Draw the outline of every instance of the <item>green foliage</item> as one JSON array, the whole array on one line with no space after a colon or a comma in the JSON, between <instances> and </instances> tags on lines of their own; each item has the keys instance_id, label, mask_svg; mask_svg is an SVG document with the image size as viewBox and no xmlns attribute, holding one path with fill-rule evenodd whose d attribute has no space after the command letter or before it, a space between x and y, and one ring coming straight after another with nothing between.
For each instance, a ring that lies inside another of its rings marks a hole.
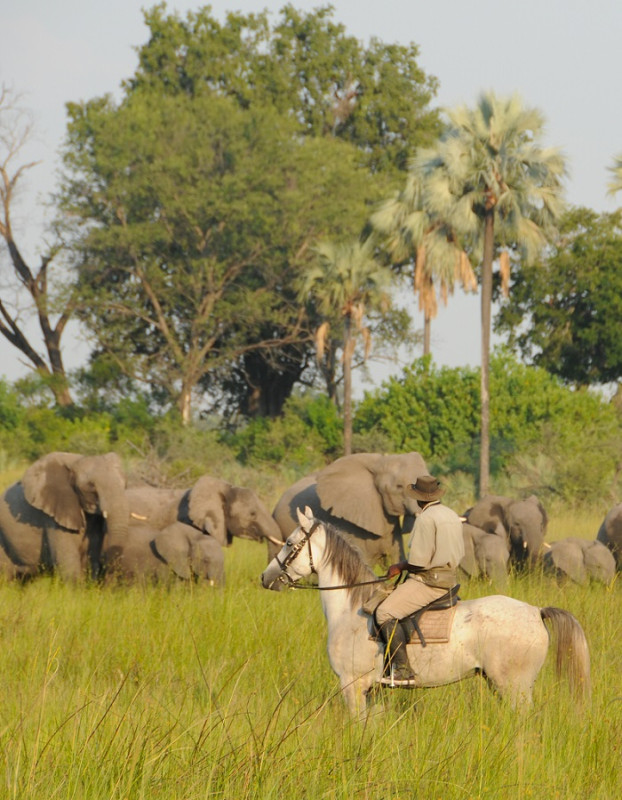
<instances>
[{"instance_id":1,"label":"green foliage","mask_svg":"<svg viewBox=\"0 0 622 800\"><path fill-rule=\"evenodd\" d=\"M22 417L22 411L17 394L5 379L0 379L0 431L7 432L14 431L18 426Z\"/></svg>"},{"instance_id":2,"label":"green foliage","mask_svg":"<svg viewBox=\"0 0 622 800\"><path fill-rule=\"evenodd\" d=\"M183 427L178 414L153 415L145 402L123 401L106 411L79 411L67 416L56 409L25 404L18 391L0 383L0 466L13 476L13 468L55 450L89 453L116 451L123 457L129 479L158 485L187 486L206 472L254 489L270 503L294 480L343 455L343 424L340 412L326 397L309 394L291 396L283 415L275 420L257 419L241 426L237 431L225 431L220 418L208 418ZM614 403L589 390L572 390L540 368L523 365L502 348L494 353L491 363L491 440L493 492L516 495L534 492L545 502L574 507L585 504L605 509L619 501L617 480L622 439L622 417ZM421 452L431 469L444 477L452 502L462 509L469 503L478 474L479 414L479 369L438 367L428 357L415 361L400 379L392 378L375 391L367 393L356 409L353 452Z\"/></svg>"},{"instance_id":3,"label":"green foliage","mask_svg":"<svg viewBox=\"0 0 622 800\"><path fill-rule=\"evenodd\" d=\"M315 138L338 138L354 147L371 173L404 168L416 147L433 140L440 130L438 111L429 108L438 86L438 80L425 74L417 62L419 51L417 45L386 44L373 37L367 45L347 34L343 25L331 21L335 10L328 5L306 13L286 4L273 23L267 11L256 14L228 13L223 24L214 18L208 5L183 19L175 13L168 15L163 4L144 14L151 38L139 51L139 67L132 83L133 89L195 95L210 91L230 97L243 109L271 106L297 122L297 134Z\"/></svg>"},{"instance_id":4,"label":"green foliage","mask_svg":"<svg viewBox=\"0 0 622 800\"><path fill-rule=\"evenodd\" d=\"M343 436L343 425L334 405L326 397L293 396L287 401L283 416L273 421L261 419L251 421L236 433L229 436L228 441L244 464L266 465L272 463L300 474L304 474L341 455Z\"/></svg>"},{"instance_id":5,"label":"green foliage","mask_svg":"<svg viewBox=\"0 0 622 800\"><path fill-rule=\"evenodd\" d=\"M106 99L71 107L70 139L65 158L64 207L85 226L73 243L82 263L78 267L82 306L80 316L103 353L112 354L120 373L150 386L153 398L176 404L184 414L193 389L214 372L259 349L275 350L279 341L298 344L299 373L303 368L309 335L302 323L294 286L295 275L308 264L314 231L357 234L365 221L366 203L377 197L378 185L359 168L353 148L333 139L300 141L295 138L293 123L269 107L243 111L229 98L206 93L197 97L133 94L117 107Z\"/></svg>"},{"instance_id":6,"label":"green foliage","mask_svg":"<svg viewBox=\"0 0 622 800\"><path fill-rule=\"evenodd\" d=\"M247 414L277 414L307 365L316 321L301 313L295 290L297 277L309 267L313 245L320 239L346 239L360 235L370 206L378 200L417 144L430 141L439 131L438 112L427 109L437 86L417 65L417 47L386 46L375 39L366 47L332 22L330 7L303 14L286 5L273 27L266 12L246 16L233 11L219 24L208 6L181 19L160 4L144 15L151 38L139 51L139 66L134 77L125 83L119 104L107 96L68 106L69 119L60 202L73 226L73 252L80 291L80 320L90 329L99 357L112 355L117 372L110 379L136 379L149 388L152 401L165 409L175 404L187 422L191 400L198 392L234 394L238 411ZM279 391L265 397L278 381Z\"/></svg>"},{"instance_id":7,"label":"green foliage","mask_svg":"<svg viewBox=\"0 0 622 800\"><path fill-rule=\"evenodd\" d=\"M622 376L622 335L619 324L622 313L622 211L599 215L592 211L580 208L567 211L560 227L561 235L556 245L543 261L534 265L517 264L513 272L510 299L502 304L495 322L496 331L508 334L508 344L526 360L573 384L600 384L619 380Z\"/></svg>"},{"instance_id":8,"label":"green foliage","mask_svg":"<svg viewBox=\"0 0 622 800\"><path fill-rule=\"evenodd\" d=\"M605 495L611 499L622 446L622 426L613 404L590 392L574 392L544 370L521 364L501 348L493 354L491 361L491 473L497 492L520 493L535 492L544 499L561 499L567 503L583 503ZM393 378L373 393L367 393L357 409L354 425L359 435L371 432L380 432L389 438L393 452L416 450L422 454L431 468L447 475L462 472L477 476L479 428L479 370L470 368L436 368L428 357L414 362L401 379Z\"/></svg>"},{"instance_id":9,"label":"green foliage","mask_svg":"<svg viewBox=\"0 0 622 800\"><path fill-rule=\"evenodd\" d=\"M478 373L468 368L436 368L429 357L423 357L405 369L403 378L392 378L378 390L367 394L357 407L353 428L359 435L367 431L380 431L389 438L394 452L419 451L427 461L433 458L444 462L450 471L467 463L470 467L471 444L478 432L479 386Z\"/></svg>"}]
</instances>

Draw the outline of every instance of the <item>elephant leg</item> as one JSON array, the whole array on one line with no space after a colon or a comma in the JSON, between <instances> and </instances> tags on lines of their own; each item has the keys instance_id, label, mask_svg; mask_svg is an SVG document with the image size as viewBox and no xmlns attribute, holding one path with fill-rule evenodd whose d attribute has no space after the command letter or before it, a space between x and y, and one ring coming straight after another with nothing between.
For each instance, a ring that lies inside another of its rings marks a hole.
<instances>
[{"instance_id":1,"label":"elephant leg","mask_svg":"<svg viewBox=\"0 0 622 800\"><path fill-rule=\"evenodd\" d=\"M44 533L42 548L41 564L57 573L62 579L76 582L84 579L86 575L86 542L82 534L67 531L51 525Z\"/></svg>"}]
</instances>

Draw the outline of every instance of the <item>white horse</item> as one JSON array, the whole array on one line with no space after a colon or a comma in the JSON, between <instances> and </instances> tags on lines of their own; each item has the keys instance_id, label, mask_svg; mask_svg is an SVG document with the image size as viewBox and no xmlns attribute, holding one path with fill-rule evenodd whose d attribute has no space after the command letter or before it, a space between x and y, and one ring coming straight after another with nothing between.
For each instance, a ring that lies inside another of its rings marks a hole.
<instances>
[{"instance_id":1,"label":"white horse","mask_svg":"<svg viewBox=\"0 0 622 800\"><path fill-rule=\"evenodd\" d=\"M513 705L531 702L533 686L546 658L550 637L543 621L547 619L557 639L557 671L566 666L570 683L580 700L590 695L590 658L586 638L580 624L570 612L553 607L539 608L506 596L495 595L458 602L448 643L429 643L424 649L419 643L408 645L408 656L419 687L432 687L452 683L478 673L482 674L500 695L508 697ZM262 586L275 589L282 580L290 584L316 572L328 631L328 654L331 666L339 679L346 703L352 715L366 714L368 694L383 674L383 645L372 636L373 621L361 607L374 591L377 577L363 561L357 550L344 539L334 527L315 519L308 506L303 514L298 510L299 527L289 536L284 546L262 574Z\"/></svg>"}]
</instances>

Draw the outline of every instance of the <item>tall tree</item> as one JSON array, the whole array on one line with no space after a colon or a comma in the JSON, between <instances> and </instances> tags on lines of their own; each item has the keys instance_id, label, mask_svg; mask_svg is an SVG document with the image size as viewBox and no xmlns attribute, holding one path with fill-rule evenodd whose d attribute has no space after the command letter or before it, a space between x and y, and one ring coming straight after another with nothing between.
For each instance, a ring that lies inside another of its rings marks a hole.
<instances>
[{"instance_id":1,"label":"tall tree","mask_svg":"<svg viewBox=\"0 0 622 800\"><path fill-rule=\"evenodd\" d=\"M63 205L82 221L80 280L82 293L90 302L84 316L98 341L97 352L114 353L122 369L146 379L162 397L176 397L182 414L187 417L192 386L213 392L228 386L248 413L276 413L309 362L314 323L301 317L292 282L307 266L314 243L320 239L359 235L371 203L378 201L414 146L433 140L439 131L438 113L428 107L438 84L418 67L416 46L386 45L374 39L367 47L332 22L330 6L305 15L286 5L273 25L267 12L246 15L231 11L220 24L206 6L181 18L160 4L144 14L150 37L140 51L137 73L124 86L124 98L117 108L106 97L71 106ZM215 316L198 303L198 297L215 299L216 274L227 280ZM191 294L181 292L182 275L193 273ZM171 289L174 295L156 311L155 299ZM188 118L195 113L201 124L192 128ZM227 325L202 324L206 317Z\"/></svg>"},{"instance_id":2,"label":"tall tree","mask_svg":"<svg viewBox=\"0 0 622 800\"><path fill-rule=\"evenodd\" d=\"M520 353L525 361L544 368L549 372L576 386L607 383L622 380L622 331L618 322L622 317L622 211L600 215L590 209L574 208L564 214L560 222L560 236L555 245L549 248L541 262L523 265L513 271L510 300L502 305L495 320L495 331L507 334L509 347Z\"/></svg>"},{"instance_id":3,"label":"tall tree","mask_svg":"<svg viewBox=\"0 0 622 800\"><path fill-rule=\"evenodd\" d=\"M366 351L370 345L369 331L364 322L366 314L374 310L387 309L390 304L388 289L391 279L391 272L374 260L372 243L369 239L363 243L357 241L344 243L324 242L317 246L317 261L304 275L300 288L301 300L316 304L323 321L317 330L316 339L319 361L323 356L323 343L331 324L342 324L343 335L342 352L344 383L344 452L347 456L352 450L352 359L358 333L366 339Z\"/></svg>"},{"instance_id":4,"label":"tall tree","mask_svg":"<svg viewBox=\"0 0 622 800\"><path fill-rule=\"evenodd\" d=\"M426 207L424 192L426 186L412 163L403 188L381 203L370 219L371 227L381 235L383 244L396 268L401 271L405 266L412 269L413 288L418 298L419 310L424 313L423 356L431 353L431 322L436 317L438 309L436 285L445 306L457 282L466 291L476 291L477 281L467 254L461 247L455 233L445 221Z\"/></svg>"},{"instance_id":5,"label":"tall tree","mask_svg":"<svg viewBox=\"0 0 622 800\"><path fill-rule=\"evenodd\" d=\"M520 97L500 98L491 92L482 94L473 109L463 106L448 112L449 124L435 147L418 153L416 157L417 167L426 183L426 200L432 213L447 221L452 228L470 241L473 250L482 252L481 273L481 412L480 495L489 492L490 426L489 368L493 280L493 266L500 251L511 251L531 262L555 233L555 223L562 210L562 182L566 172L565 161L559 150L540 146L544 121L540 111L524 107ZM501 263L507 268L507 254Z\"/></svg>"},{"instance_id":6,"label":"tall tree","mask_svg":"<svg viewBox=\"0 0 622 800\"><path fill-rule=\"evenodd\" d=\"M123 374L143 381L164 399L175 402L184 421L189 419L192 395L207 376L255 351L282 348L309 338L291 283L310 258L311 246L317 235L360 228L369 180L357 165L353 148L336 140L300 140L291 121L269 108L244 110L229 98L205 92L198 97L134 92L116 106L108 97L69 107L70 121L61 199L65 210L80 224L75 241L83 320L93 334L99 351L115 358Z\"/></svg>"},{"instance_id":7,"label":"tall tree","mask_svg":"<svg viewBox=\"0 0 622 800\"><path fill-rule=\"evenodd\" d=\"M207 90L231 97L243 109L268 105L296 120L300 134L313 137L337 137L355 146L363 163L374 173L406 168L407 159L418 145L431 143L440 132L438 111L429 107L438 89L438 79L426 75L417 62L419 51L417 45L386 44L374 37L367 45L346 33L344 26L331 21L335 10L329 4L306 13L286 4L273 22L268 12L245 15L234 11L227 13L223 24L213 16L209 5L187 15L186 20L167 12L165 4L159 4L144 14L151 38L139 51L139 69L128 85L132 90L155 86L167 93L199 94Z\"/></svg>"},{"instance_id":8,"label":"tall tree","mask_svg":"<svg viewBox=\"0 0 622 800\"><path fill-rule=\"evenodd\" d=\"M74 299L71 292L63 298L55 298L52 289L50 275L53 260L58 256L61 246L59 242L46 246L38 267L30 266L17 243L12 214L24 175L35 166L36 162L19 163L20 155L31 136L32 130L29 115L20 107L19 98L14 92L3 86L0 90L0 235L4 239L13 271L11 280L0 288L0 334L14 347L22 353L50 388L58 405L66 408L73 404L62 355L61 340L67 324L74 310ZM21 303L26 295L29 315L35 311L47 359L39 353L23 323ZM12 299L15 294L17 303Z\"/></svg>"}]
</instances>

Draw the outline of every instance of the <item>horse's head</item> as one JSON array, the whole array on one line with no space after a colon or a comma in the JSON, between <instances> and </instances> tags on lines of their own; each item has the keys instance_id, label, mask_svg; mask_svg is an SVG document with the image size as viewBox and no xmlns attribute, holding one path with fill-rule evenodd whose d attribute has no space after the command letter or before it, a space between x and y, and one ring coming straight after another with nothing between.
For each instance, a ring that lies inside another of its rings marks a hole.
<instances>
[{"instance_id":1,"label":"horse's head","mask_svg":"<svg viewBox=\"0 0 622 800\"><path fill-rule=\"evenodd\" d=\"M270 589L278 589L278 582L290 584L295 583L302 578L311 575L315 570L311 548L310 537L322 523L314 518L311 509L307 506L304 513L297 509L299 525L288 537L281 550L269 564L261 577L262 587Z\"/></svg>"}]
</instances>

